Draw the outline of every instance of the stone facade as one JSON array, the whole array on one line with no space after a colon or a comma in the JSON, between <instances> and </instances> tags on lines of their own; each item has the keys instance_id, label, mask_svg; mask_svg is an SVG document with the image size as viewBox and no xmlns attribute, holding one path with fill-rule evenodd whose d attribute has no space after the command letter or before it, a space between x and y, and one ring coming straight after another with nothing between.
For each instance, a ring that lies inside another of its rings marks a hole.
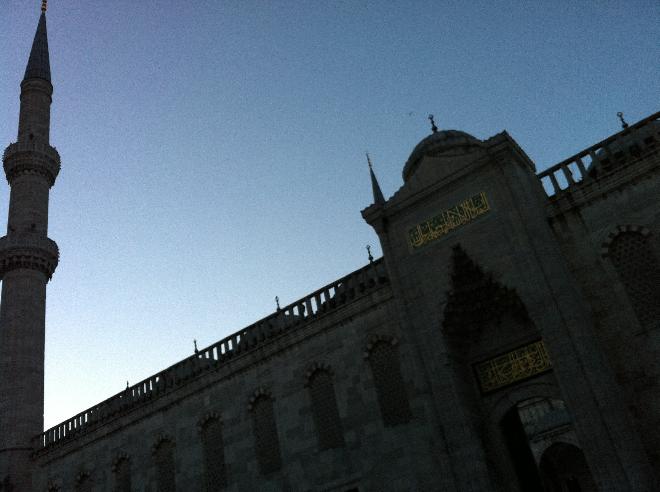
<instances>
[{"instance_id":1,"label":"stone facade","mask_svg":"<svg viewBox=\"0 0 660 492\"><path fill-rule=\"evenodd\" d=\"M371 169L374 203L361 213L379 236L384 256L72 418L41 433L37 423L0 407L2 425L34 429L30 461L13 467L0 490L9 489L13 470L30 474L34 491L200 491L204 490L369 491L447 490L462 491L659 491L660 447L660 314L660 113L655 114L541 173L506 132L481 141L461 131L435 131L416 146L403 170L404 185L386 200ZM5 269L2 309L26 309L43 318L40 301L56 262L56 255ZM34 288L22 296L5 296L5 284L13 271ZM44 191L53 183L41 177L29 185ZM18 336L1 316L2 337ZM47 251L44 226L38 225L43 251ZM14 490L31 490L22 482L13 480ZM2 372L0 383L9 389L6 372ZM43 359L29 362L43 371ZM21 217L24 205L12 208Z\"/></svg>"}]
</instances>

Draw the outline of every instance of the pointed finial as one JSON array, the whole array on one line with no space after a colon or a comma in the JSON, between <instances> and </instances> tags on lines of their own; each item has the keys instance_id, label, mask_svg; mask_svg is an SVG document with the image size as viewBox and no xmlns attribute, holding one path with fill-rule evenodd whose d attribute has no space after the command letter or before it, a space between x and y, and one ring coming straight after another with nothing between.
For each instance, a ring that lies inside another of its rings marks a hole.
<instances>
[{"instance_id":1,"label":"pointed finial","mask_svg":"<svg viewBox=\"0 0 660 492\"><path fill-rule=\"evenodd\" d=\"M621 122L622 128L625 129L629 127L628 123L624 120L623 113L621 112L617 112L617 116L618 116Z\"/></svg>"},{"instance_id":2,"label":"pointed finial","mask_svg":"<svg viewBox=\"0 0 660 492\"><path fill-rule=\"evenodd\" d=\"M129 388L129 382L127 379L126 384L126 390L130 389Z\"/></svg>"},{"instance_id":3,"label":"pointed finial","mask_svg":"<svg viewBox=\"0 0 660 492\"><path fill-rule=\"evenodd\" d=\"M47 0L42 0L41 11L43 13L45 13L47 10Z\"/></svg>"},{"instance_id":4,"label":"pointed finial","mask_svg":"<svg viewBox=\"0 0 660 492\"><path fill-rule=\"evenodd\" d=\"M373 257L371 253L371 247L368 243L366 246L366 249L368 253L368 259L370 263L373 263L374 258Z\"/></svg>"},{"instance_id":5,"label":"pointed finial","mask_svg":"<svg viewBox=\"0 0 660 492\"><path fill-rule=\"evenodd\" d=\"M197 343L196 339L193 340L194 344L194 352L196 355L199 351L198 350Z\"/></svg>"},{"instance_id":6,"label":"pointed finial","mask_svg":"<svg viewBox=\"0 0 660 492\"><path fill-rule=\"evenodd\" d=\"M280 311L281 309L279 302L279 298L277 295L275 298L277 311Z\"/></svg>"},{"instance_id":7,"label":"pointed finial","mask_svg":"<svg viewBox=\"0 0 660 492\"><path fill-rule=\"evenodd\" d=\"M437 133L438 132L438 128L435 123L433 114L429 114L428 118L431 123L433 133Z\"/></svg>"},{"instance_id":8,"label":"pointed finial","mask_svg":"<svg viewBox=\"0 0 660 492\"><path fill-rule=\"evenodd\" d=\"M372 186L372 190L375 204L384 204L385 200L381 190L378 182L374 173L372 163L368 152L365 152L367 159Z\"/></svg>"}]
</instances>

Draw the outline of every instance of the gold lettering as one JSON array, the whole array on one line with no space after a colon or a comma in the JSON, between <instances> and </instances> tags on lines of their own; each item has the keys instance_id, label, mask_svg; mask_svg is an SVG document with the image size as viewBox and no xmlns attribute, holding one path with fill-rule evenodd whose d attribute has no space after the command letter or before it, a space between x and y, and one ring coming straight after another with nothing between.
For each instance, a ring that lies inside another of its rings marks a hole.
<instances>
[{"instance_id":1,"label":"gold lettering","mask_svg":"<svg viewBox=\"0 0 660 492\"><path fill-rule=\"evenodd\" d=\"M468 198L459 204L441 212L437 215L415 226L408 231L409 243L412 248L416 249L443 236L482 215L488 212L490 208L485 192L481 193Z\"/></svg>"},{"instance_id":2,"label":"gold lettering","mask_svg":"<svg viewBox=\"0 0 660 492\"><path fill-rule=\"evenodd\" d=\"M475 372L481 387L482 391L486 393L544 372L551 369L552 365L542 340L530 344L476 365Z\"/></svg>"}]
</instances>

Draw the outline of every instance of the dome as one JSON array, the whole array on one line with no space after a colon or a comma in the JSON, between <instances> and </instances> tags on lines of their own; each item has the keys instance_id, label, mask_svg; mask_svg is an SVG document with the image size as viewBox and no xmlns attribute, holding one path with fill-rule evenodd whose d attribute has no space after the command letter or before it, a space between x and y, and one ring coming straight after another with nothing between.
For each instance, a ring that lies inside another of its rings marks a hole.
<instances>
[{"instance_id":1,"label":"dome","mask_svg":"<svg viewBox=\"0 0 660 492\"><path fill-rule=\"evenodd\" d=\"M415 172L424 156L444 153L450 150L458 151L458 153L468 153L476 147L483 147L483 142L475 137L465 132L456 130L443 130L431 134L418 143L412 152L405 165L403 171L403 178L405 183Z\"/></svg>"}]
</instances>

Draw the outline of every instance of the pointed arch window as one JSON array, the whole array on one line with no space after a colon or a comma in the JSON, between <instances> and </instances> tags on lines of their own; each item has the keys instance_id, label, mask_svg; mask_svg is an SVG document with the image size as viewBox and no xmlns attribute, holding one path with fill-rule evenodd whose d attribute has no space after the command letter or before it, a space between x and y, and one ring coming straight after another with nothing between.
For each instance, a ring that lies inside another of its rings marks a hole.
<instances>
[{"instance_id":1,"label":"pointed arch window","mask_svg":"<svg viewBox=\"0 0 660 492\"><path fill-rule=\"evenodd\" d=\"M222 423L217 415L211 415L204 420L201 424L201 437L205 469L205 480L206 490L209 492L220 490L226 487L227 483L225 464L224 446L222 428Z\"/></svg>"},{"instance_id":2,"label":"pointed arch window","mask_svg":"<svg viewBox=\"0 0 660 492\"><path fill-rule=\"evenodd\" d=\"M386 426L394 426L409 422L412 416L406 389L401 372L398 352L395 339L380 338L369 344L367 354L373 377L383 421Z\"/></svg>"},{"instance_id":3,"label":"pointed arch window","mask_svg":"<svg viewBox=\"0 0 660 492\"><path fill-rule=\"evenodd\" d=\"M176 490L175 477L174 443L169 439L165 438L161 438L158 443L154 446L154 461L156 469L156 483L158 492L173 492Z\"/></svg>"},{"instance_id":4,"label":"pointed arch window","mask_svg":"<svg viewBox=\"0 0 660 492\"><path fill-rule=\"evenodd\" d=\"M636 230L626 230L616 235L609 244L608 254L616 271L627 293L633 308L641 325L648 329L660 326L660 263L653 251L648 232L640 228Z\"/></svg>"},{"instance_id":5,"label":"pointed arch window","mask_svg":"<svg viewBox=\"0 0 660 492\"><path fill-rule=\"evenodd\" d=\"M252 416L255 445L255 451L260 472L265 475L276 471L281 468L281 456L280 447L276 423L275 419L273 399L270 394L262 390L252 398L249 406Z\"/></svg>"},{"instance_id":6,"label":"pointed arch window","mask_svg":"<svg viewBox=\"0 0 660 492\"><path fill-rule=\"evenodd\" d=\"M338 409L331 370L326 367L317 366L311 370L308 376L307 385L311 401L312 413L318 437L319 448L323 450L333 448L342 447L344 443L343 431Z\"/></svg>"},{"instance_id":7,"label":"pointed arch window","mask_svg":"<svg viewBox=\"0 0 660 492\"><path fill-rule=\"evenodd\" d=\"M76 480L76 484L75 488L76 492L92 492L92 480L90 474L87 472L81 472L78 476Z\"/></svg>"},{"instance_id":8,"label":"pointed arch window","mask_svg":"<svg viewBox=\"0 0 660 492\"><path fill-rule=\"evenodd\" d=\"M120 456L115 462L113 467L114 477L114 492L131 492L131 468L128 456Z\"/></svg>"}]
</instances>

